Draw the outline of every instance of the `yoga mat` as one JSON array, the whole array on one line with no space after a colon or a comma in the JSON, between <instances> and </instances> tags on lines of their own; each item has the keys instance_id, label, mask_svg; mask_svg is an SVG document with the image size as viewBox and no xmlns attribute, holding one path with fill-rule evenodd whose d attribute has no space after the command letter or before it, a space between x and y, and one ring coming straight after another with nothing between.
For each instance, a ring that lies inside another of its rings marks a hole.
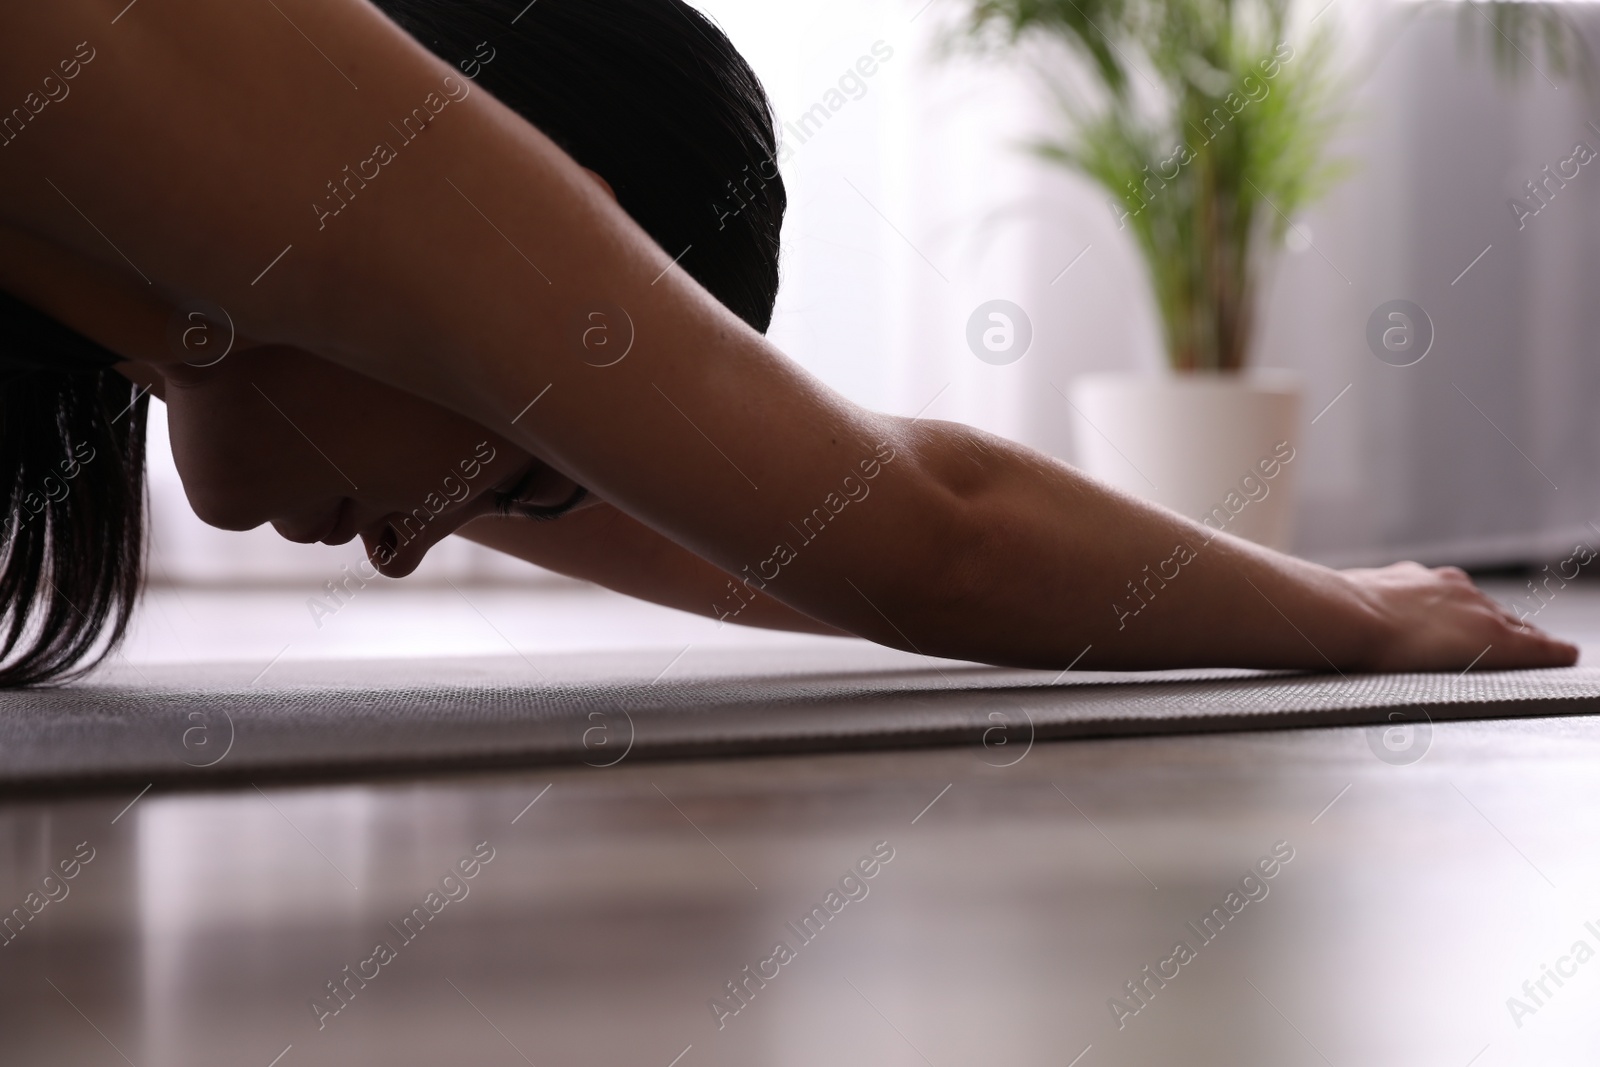
<instances>
[{"instance_id":1,"label":"yoga mat","mask_svg":"<svg viewBox=\"0 0 1600 1067\"><path fill-rule=\"evenodd\" d=\"M997 767L1044 740L1348 725L1421 724L1455 719L1600 713L1600 669L1347 676L1212 670L1126 674L1011 670L911 656L858 641L785 648L634 652L468 659L280 663L273 665L115 666L65 688L0 693L0 791L11 793L67 788L215 784L290 779L336 780L377 774L446 772L474 768L584 763L600 767L631 760L942 745L977 745Z\"/></svg>"}]
</instances>

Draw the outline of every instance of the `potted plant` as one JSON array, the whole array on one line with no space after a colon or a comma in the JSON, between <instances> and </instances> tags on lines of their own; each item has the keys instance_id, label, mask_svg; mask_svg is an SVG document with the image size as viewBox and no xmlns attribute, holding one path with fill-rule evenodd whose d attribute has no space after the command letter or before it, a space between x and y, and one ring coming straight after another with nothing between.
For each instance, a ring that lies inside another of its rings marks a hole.
<instances>
[{"instance_id":1,"label":"potted plant","mask_svg":"<svg viewBox=\"0 0 1600 1067\"><path fill-rule=\"evenodd\" d=\"M985 49L1013 49L1030 40L1064 46L1077 62L1042 68L1066 119L1062 136L1033 144L1035 152L1092 180L1108 195L1112 214L1140 251L1162 328L1169 373L1159 376L1108 374L1082 376L1073 384L1074 436L1080 466L1096 477L1217 527L1277 548L1288 548L1299 390L1292 374L1252 369L1260 281L1271 256L1294 229L1292 220L1329 190L1347 168L1326 149L1340 123L1344 81L1332 68L1333 30L1319 21L1331 0L1291 30L1291 0L962 0L968 12L959 39ZM1559 77L1575 56L1586 73L1583 42L1554 4L1470 0L1457 6L1463 33L1487 41L1498 71L1516 78L1541 50Z\"/></svg>"},{"instance_id":2,"label":"potted plant","mask_svg":"<svg viewBox=\"0 0 1600 1067\"><path fill-rule=\"evenodd\" d=\"M1288 38L1289 0L972 0L963 36L979 45L1009 47L1033 38L1054 39L1079 60L1051 82L1066 120L1063 136L1033 145L1038 153L1091 179L1108 195L1113 216L1140 251L1160 321L1170 373L1161 376L1097 375L1077 379L1072 392L1080 466L1096 477L1262 543L1286 547L1299 390L1291 376L1250 370L1260 284L1267 258L1291 230L1291 220L1326 191L1342 169L1324 150L1339 120L1328 30Z\"/></svg>"}]
</instances>

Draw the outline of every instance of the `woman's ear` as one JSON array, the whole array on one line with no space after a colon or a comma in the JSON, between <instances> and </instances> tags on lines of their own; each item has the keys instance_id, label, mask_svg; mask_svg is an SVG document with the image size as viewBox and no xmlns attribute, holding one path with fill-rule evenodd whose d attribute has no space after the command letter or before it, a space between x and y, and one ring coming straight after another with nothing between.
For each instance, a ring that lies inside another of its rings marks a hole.
<instances>
[{"instance_id":1,"label":"woman's ear","mask_svg":"<svg viewBox=\"0 0 1600 1067\"><path fill-rule=\"evenodd\" d=\"M613 201L617 201L617 197L612 187L606 179L598 173L585 167L583 169L588 176L600 186Z\"/></svg>"}]
</instances>

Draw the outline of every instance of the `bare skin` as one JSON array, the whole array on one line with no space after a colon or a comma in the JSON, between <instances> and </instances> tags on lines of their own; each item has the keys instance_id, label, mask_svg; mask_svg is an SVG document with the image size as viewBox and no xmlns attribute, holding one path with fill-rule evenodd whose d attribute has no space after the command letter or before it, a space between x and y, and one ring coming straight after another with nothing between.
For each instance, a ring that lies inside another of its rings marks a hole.
<instances>
[{"instance_id":1,"label":"bare skin","mask_svg":"<svg viewBox=\"0 0 1600 1067\"><path fill-rule=\"evenodd\" d=\"M623 590L709 614L731 575L759 573L760 593L733 621L851 633L912 651L1021 667L1144 668L1215 665L1352 670L1417 670L1570 665L1578 650L1515 621L1457 571L1406 564L1374 571L1335 571L1248 544L1120 494L1041 454L961 425L866 412L812 379L698 287L563 152L485 93L472 88L361 0L281 0L300 31L272 8L182 0L137 4L113 23L127 0L61 0L6 13L0 47L0 100L24 99L34 79L87 38L97 50L67 99L48 107L0 156L0 285L134 360L130 375L160 386L170 406L186 490L201 517L232 529L269 522L297 540L361 535L371 548L438 475L404 467L396 450L424 448L444 462L490 433L497 461L392 570L406 571L437 538L455 531ZM338 218L319 220L307 206L328 181L431 92L451 102ZM198 296L229 310L247 346L215 368L186 368L164 341L172 310ZM604 503L550 524L487 520L489 479L501 488L536 465L549 471L548 492L585 485ZM635 338L625 360L604 368L585 363L582 338L593 309L624 308ZM1120 618L1113 605L1182 543L1196 553L1134 619ZM334 475L304 446L269 448L268 416L294 424L294 439L348 442L357 457ZM838 515L812 540L792 526L825 505ZM871 462L870 495L835 509L845 477L861 483ZM369 396L384 396L385 422L368 425ZM771 568L780 543L793 555Z\"/></svg>"}]
</instances>

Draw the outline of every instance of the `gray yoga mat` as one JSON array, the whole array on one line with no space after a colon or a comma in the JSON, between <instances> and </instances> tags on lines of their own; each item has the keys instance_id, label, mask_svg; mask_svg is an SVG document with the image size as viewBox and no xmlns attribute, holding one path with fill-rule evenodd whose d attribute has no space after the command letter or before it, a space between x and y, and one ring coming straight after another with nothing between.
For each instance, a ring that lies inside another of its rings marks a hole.
<instances>
[{"instance_id":1,"label":"gray yoga mat","mask_svg":"<svg viewBox=\"0 0 1600 1067\"><path fill-rule=\"evenodd\" d=\"M280 663L263 675L259 665L113 668L64 689L0 693L0 790L12 794L67 787L221 784L286 778L319 779L577 762L601 766L629 760L936 745L970 745L999 767L1035 740L1600 713L1600 670L1587 668L1541 671L1348 676L1210 670L1137 674L1027 672L917 658L855 641L784 649L700 651L675 656L673 649L520 658Z\"/></svg>"}]
</instances>

